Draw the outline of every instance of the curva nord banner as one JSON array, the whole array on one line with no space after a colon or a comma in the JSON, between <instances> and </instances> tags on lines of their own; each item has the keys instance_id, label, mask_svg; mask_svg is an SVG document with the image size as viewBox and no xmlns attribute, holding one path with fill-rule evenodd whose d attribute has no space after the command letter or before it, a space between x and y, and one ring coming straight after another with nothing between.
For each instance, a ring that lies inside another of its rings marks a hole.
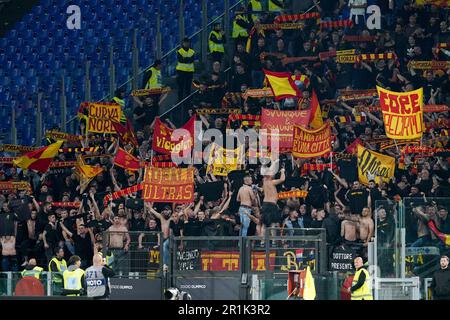
<instances>
[{"instance_id":1,"label":"curva nord banner","mask_svg":"<svg viewBox=\"0 0 450 320\"><path fill-rule=\"evenodd\" d=\"M384 182L388 182L394 176L395 170L395 158L381 154L365 148L358 144L358 171L359 181L367 186L372 175L378 183L378 176L381 176Z\"/></svg>"},{"instance_id":2,"label":"curva nord banner","mask_svg":"<svg viewBox=\"0 0 450 320\"><path fill-rule=\"evenodd\" d=\"M88 102L88 131L96 133L117 133L113 125L111 121L120 122L122 111L120 105L113 103L100 103Z\"/></svg>"},{"instance_id":3,"label":"curva nord banner","mask_svg":"<svg viewBox=\"0 0 450 320\"><path fill-rule=\"evenodd\" d=\"M293 140L292 155L298 158L307 158L318 157L323 155L331 151L331 134L330 123L328 122L319 128L311 130L298 126L294 126Z\"/></svg>"},{"instance_id":4,"label":"curva nord banner","mask_svg":"<svg viewBox=\"0 0 450 320\"><path fill-rule=\"evenodd\" d=\"M421 137L425 128L423 120L423 88L408 92L402 92L402 93L390 91L377 86L385 127L387 137L394 139L416 139Z\"/></svg>"},{"instance_id":5,"label":"curva nord banner","mask_svg":"<svg viewBox=\"0 0 450 320\"><path fill-rule=\"evenodd\" d=\"M194 114L182 128L185 129L190 136L185 139L180 138L178 141L172 141L172 135L175 130L168 127L161 121L158 116L155 120L155 124L153 138L152 149L157 152L165 154L170 154L173 152L177 153L181 151L187 150L193 147L194 127L196 118Z\"/></svg>"},{"instance_id":6,"label":"curva nord banner","mask_svg":"<svg viewBox=\"0 0 450 320\"><path fill-rule=\"evenodd\" d=\"M292 151L294 125L306 127L309 123L310 115L310 110L282 111L278 110L262 109L261 124L261 128L267 130L267 144L272 146L271 139L279 139L279 145L280 151ZM271 131L273 130L278 130L278 133ZM261 132L262 136L265 132Z\"/></svg>"},{"instance_id":7,"label":"curva nord banner","mask_svg":"<svg viewBox=\"0 0 450 320\"><path fill-rule=\"evenodd\" d=\"M194 202L194 168L161 168L147 167L145 171L145 177L142 185L143 191L143 200L149 202L163 202L186 203Z\"/></svg>"}]
</instances>

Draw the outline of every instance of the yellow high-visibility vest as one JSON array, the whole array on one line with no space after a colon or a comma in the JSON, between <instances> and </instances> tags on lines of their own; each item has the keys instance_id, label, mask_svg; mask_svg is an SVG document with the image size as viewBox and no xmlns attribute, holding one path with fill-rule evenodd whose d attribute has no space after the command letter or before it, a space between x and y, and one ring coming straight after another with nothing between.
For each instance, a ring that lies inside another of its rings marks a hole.
<instances>
[{"instance_id":1,"label":"yellow high-visibility vest","mask_svg":"<svg viewBox=\"0 0 450 320\"><path fill-rule=\"evenodd\" d=\"M50 261L48 266L48 270L52 272L56 272L56 271L60 272L64 272L67 268L67 264L65 260L63 258L61 261L59 260L55 257L53 257ZM50 265L51 267L51 262L53 262L56 264L57 268L57 270L51 270Z\"/></svg>"},{"instance_id":2,"label":"yellow high-visibility vest","mask_svg":"<svg viewBox=\"0 0 450 320\"><path fill-rule=\"evenodd\" d=\"M209 39L209 48L211 53L216 52L224 53L224 47L223 43L216 43L210 39L213 34L218 40L220 40L222 39L222 34L213 30L210 32Z\"/></svg>"},{"instance_id":3,"label":"yellow high-visibility vest","mask_svg":"<svg viewBox=\"0 0 450 320\"><path fill-rule=\"evenodd\" d=\"M362 287L361 287L352 293L351 294L351 300L373 300L372 291L370 285L370 277L369 273L366 269L362 268L360 268L355 274L355 275L352 282L352 286L356 285L361 274L362 273L364 273L366 277L365 281Z\"/></svg>"},{"instance_id":4,"label":"yellow high-visibility vest","mask_svg":"<svg viewBox=\"0 0 450 320\"><path fill-rule=\"evenodd\" d=\"M36 266L31 270L26 270L26 269L21 272L22 277L31 276L37 278L35 279L40 279L40 275L43 270L43 268Z\"/></svg>"},{"instance_id":5,"label":"yellow high-visibility vest","mask_svg":"<svg viewBox=\"0 0 450 320\"><path fill-rule=\"evenodd\" d=\"M241 15L237 15L233 21L233 25L232 38L236 38L240 36L243 37L248 37L249 35L247 31L247 29L243 28L237 24L237 20L242 20L248 23L249 22L246 16Z\"/></svg>"},{"instance_id":6,"label":"yellow high-visibility vest","mask_svg":"<svg viewBox=\"0 0 450 320\"><path fill-rule=\"evenodd\" d=\"M187 72L194 72L194 63L184 63L178 62L176 68L176 70ZM184 48L180 48L177 52L183 57L186 58L190 58L194 56L195 52L194 50L190 48L190 49L186 51Z\"/></svg>"},{"instance_id":7,"label":"yellow high-visibility vest","mask_svg":"<svg viewBox=\"0 0 450 320\"><path fill-rule=\"evenodd\" d=\"M83 270L79 268L73 271L66 270L63 272L64 288L64 289L69 290L80 290L82 287L82 277L85 273L84 270ZM79 296L79 294L71 294L67 296Z\"/></svg>"},{"instance_id":8,"label":"yellow high-visibility vest","mask_svg":"<svg viewBox=\"0 0 450 320\"><path fill-rule=\"evenodd\" d=\"M252 0L250 0L250 2L252 6L252 11L258 11L258 12L262 11L262 5L260 1ZM260 18L259 17L258 15L252 15L253 22Z\"/></svg>"},{"instance_id":9,"label":"yellow high-visibility vest","mask_svg":"<svg viewBox=\"0 0 450 320\"><path fill-rule=\"evenodd\" d=\"M161 70L156 69L155 67L152 67L148 70L152 72L151 76L147 82L145 89L162 88L162 81L161 74Z\"/></svg>"},{"instance_id":10,"label":"yellow high-visibility vest","mask_svg":"<svg viewBox=\"0 0 450 320\"><path fill-rule=\"evenodd\" d=\"M271 0L269 0L269 11L272 12L279 12L283 10L283 8L277 5ZM283 4L283 0L278 1Z\"/></svg>"}]
</instances>

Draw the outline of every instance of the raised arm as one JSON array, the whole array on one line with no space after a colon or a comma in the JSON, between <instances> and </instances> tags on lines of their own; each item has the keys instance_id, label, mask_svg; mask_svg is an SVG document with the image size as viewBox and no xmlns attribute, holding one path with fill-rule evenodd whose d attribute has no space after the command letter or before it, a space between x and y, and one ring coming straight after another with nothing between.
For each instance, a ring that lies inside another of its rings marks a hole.
<instances>
[{"instance_id":1,"label":"raised arm","mask_svg":"<svg viewBox=\"0 0 450 320\"><path fill-rule=\"evenodd\" d=\"M62 229L71 239L73 235L73 233L68 230L64 224L63 221L61 221L59 222Z\"/></svg>"},{"instance_id":2,"label":"raised arm","mask_svg":"<svg viewBox=\"0 0 450 320\"><path fill-rule=\"evenodd\" d=\"M274 180L271 182L275 185L278 185L284 182L286 177L285 176L285 170L283 167L280 171L281 174L279 179Z\"/></svg>"}]
</instances>

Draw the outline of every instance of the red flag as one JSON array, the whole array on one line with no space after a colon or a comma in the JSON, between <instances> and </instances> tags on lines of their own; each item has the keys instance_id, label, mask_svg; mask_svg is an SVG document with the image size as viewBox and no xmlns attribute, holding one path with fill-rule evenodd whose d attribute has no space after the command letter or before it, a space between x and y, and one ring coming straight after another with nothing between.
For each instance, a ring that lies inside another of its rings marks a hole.
<instances>
[{"instance_id":1,"label":"red flag","mask_svg":"<svg viewBox=\"0 0 450 320\"><path fill-rule=\"evenodd\" d=\"M194 114L190 119L182 128L188 131L190 135L190 139L187 141L183 141L183 144L181 139L177 141L172 141L171 138L174 130L168 127L161 121L159 117L156 118L154 129L152 148L154 151L159 152L165 154L170 154L173 152L180 152L188 149L193 147L194 127L196 118Z\"/></svg>"},{"instance_id":2,"label":"red flag","mask_svg":"<svg viewBox=\"0 0 450 320\"><path fill-rule=\"evenodd\" d=\"M121 148L119 148L119 149L114 160L114 164L118 165L124 169L135 171L139 170L141 166L140 163L139 159L138 159Z\"/></svg>"},{"instance_id":3,"label":"red flag","mask_svg":"<svg viewBox=\"0 0 450 320\"><path fill-rule=\"evenodd\" d=\"M127 144L130 143L136 147L138 146L137 140L133 129L131 124L129 120L127 118L127 122L126 126L123 125L118 122L112 121L112 124L115 130L123 144Z\"/></svg>"},{"instance_id":4,"label":"red flag","mask_svg":"<svg viewBox=\"0 0 450 320\"><path fill-rule=\"evenodd\" d=\"M18 158L13 161L14 165L19 167L23 169L31 169L36 170L44 174L48 169L55 156L57 155L60 148L64 141L60 140L50 145L25 154Z\"/></svg>"},{"instance_id":5,"label":"red flag","mask_svg":"<svg viewBox=\"0 0 450 320\"><path fill-rule=\"evenodd\" d=\"M357 146L359 145L363 146L363 145L362 141L358 138L357 138L349 145L348 145L346 149L345 148L346 153L351 154L356 154L357 152Z\"/></svg>"}]
</instances>

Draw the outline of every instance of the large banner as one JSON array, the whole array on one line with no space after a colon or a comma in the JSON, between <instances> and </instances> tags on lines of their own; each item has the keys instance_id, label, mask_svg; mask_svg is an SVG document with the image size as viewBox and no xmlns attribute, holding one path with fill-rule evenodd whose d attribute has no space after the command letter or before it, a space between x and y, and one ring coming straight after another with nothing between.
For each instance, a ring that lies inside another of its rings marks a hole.
<instances>
[{"instance_id":1,"label":"large banner","mask_svg":"<svg viewBox=\"0 0 450 320\"><path fill-rule=\"evenodd\" d=\"M113 125L111 121L120 122L122 111L120 105L113 103L94 103L90 102L88 105L88 131L96 133L117 133Z\"/></svg>"},{"instance_id":2,"label":"large banner","mask_svg":"<svg viewBox=\"0 0 450 320\"><path fill-rule=\"evenodd\" d=\"M147 167L145 171L145 175L143 183L143 197L144 201L153 202L163 202L186 203L190 203L194 201L194 168L161 168Z\"/></svg>"},{"instance_id":3,"label":"large banner","mask_svg":"<svg viewBox=\"0 0 450 320\"><path fill-rule=\"evenodd\" d=\"M378 153L371 150L367 149L360 145L358 145L358 171L359 181L367 186L372 175L378 183L378 176L382 176L383 182L388 182L394 176L395 170L395 158Z\"/></svg>"},{"instance_id":4,"label":"large banner","mask_svg":"<svg viewBox=\"0 0 450 320\"><path fill-rule=\"evenodd\" d=\"M280 151L292 151L293 137L294 125L306 127L309 124L310 114L309 110L283 111L278 110L262 109L261 124L261 128L267 130L268 137L267 142L270 147L271 143L271 139L279 139L279 147ZM270 130L279 130L278 135Z\"/></svg>"},{"instance_id":5,"label":"large banner","mask_svg":"<svg viewBox=\"0 0 450 320\"><path fill-rule=\"evenodd\" d=\"M293 156L299 158L307 158L318 157L323 155L331 151L331 134L330 123L328 122L319 128L311 130L298 126L294 126L293 142L292 153Z\"/></svg>"},{"instance_id":6,"label":"large banner","mask_svg":"<svg viewBox=\"0 0 450 320\"><path fill-rule=\"evenodd\" d=\"M156 118L153 137L152 149L157 152L165 154L170 154L173 152L180 152L189 149L193 147L194 128L196 118L194 114L190 119L182 128L186 130L190 133L190 139L183 141L182 137L176 141L172 141L171 139L174 129L169 128L161 121L159 117Z\"/></svg>"},{"instance_id":7,"label":"large banner","mask_svg":"<svg viewBox=\"0 0 450 320\"><path fill-rule=\"evenodd\" d=\"M209 156L207 172L211 172L213 175L220 176L227 176L229 172L239 169L239 165L242 163L243 149L243 145L235 149L226 149L215 144L211 148L210 154Z\"/></svg>"},{"instance_id":8,"label":"large banner","mask_svg":"<svg viewBox=\"0 0 450 320\"><path fill-rule=\"evenodd\" d=\"M385 127L387 137L394 139L416 139L421 137L425 128L423 120L423 88L408 92L402 92L402 93L390 91L377 86Z\"/></svg>"}]
</instances>

